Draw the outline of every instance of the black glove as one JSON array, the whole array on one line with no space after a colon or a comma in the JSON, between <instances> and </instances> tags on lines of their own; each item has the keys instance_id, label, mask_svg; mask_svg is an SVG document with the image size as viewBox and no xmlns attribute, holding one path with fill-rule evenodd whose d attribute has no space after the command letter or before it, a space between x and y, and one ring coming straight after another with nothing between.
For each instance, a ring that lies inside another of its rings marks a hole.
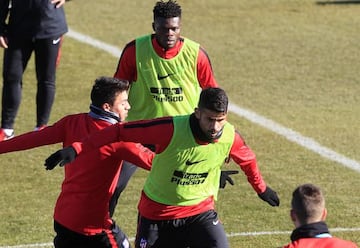
<instances>
[{"instance_id":1,"label":"black glove","mask_svg":"<svg viewBox=\"0 0 360 248\"><path fill-rule=\"evenodd\" d=\"M75 150L72 146L68 146L52 154L45 160L45 164L44 165L46 168L46 170L52 170L56 165L63 166L66 164L71 162L76 158L77 154Z\"/></svg>"},{"instance_id":2,"label":"black glove","mask_svg":"<svg viewBox=\"0 0 360 248\"><path fill-rule=\"evenodd\" d=\"M263 200L267 202L272 206L279 206L280 204L280 199L278 197L277 193L274 191L269 187L267 187L265 191L257 195Z\"/></svg>"},{"instance_id":3,"label":"black glove","mask_svg":"<svg viewBox=\"0 0 360 248\"><path fill-rule=\"evenodd\" d=\"M225 188L227 182L228 182L232 185L234 185L234 183L231 177L230 176L230 175L237 174L240 172L236 170L230 170L228 171L221 171L220 182L220 188Z\"/></svg>"}]
</instances>

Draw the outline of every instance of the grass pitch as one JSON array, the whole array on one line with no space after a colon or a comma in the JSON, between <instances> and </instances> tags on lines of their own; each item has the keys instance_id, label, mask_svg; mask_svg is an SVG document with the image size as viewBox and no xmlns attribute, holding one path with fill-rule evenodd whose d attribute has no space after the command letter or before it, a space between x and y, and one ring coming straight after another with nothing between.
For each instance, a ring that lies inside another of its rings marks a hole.
<instances>
[{"instance_id":1,"label":"grass pitch","mask_svg":"<svg viewBox=\"0 0 360 248\"><path fill-rule=\"evenodd\" d=\"M224 1L208 0L190 1L179 1L183 9L183 21L182 34L202 44L209 54L218 83L228 92L232 103L257 113L318 142L322 145L350 159L360 162L360 73L359 68L360 34L357 29L360 25L359 4L343 4L339 1L282 0ZM307 182L318 184L324 189L329 214L327 221L335 236L351 240L360 245L360 200L359 189L360 173L315 153L235 114L230 113L230 118L256 153L262 173L267 183L278 192L281 199L281 207L273 208L260 200L251 188L242 174L234 175L235 185L221 191L217 208L229 237L231 247L278 247L289 242L289 233L293 227L288 215L292 190L299 184ZM0 191L0 247L39 243L39 247L52 242L54 234L52 227L53 208L60 189L63 173L61 168L50 171L44 171L43 163L47 156L58 149L58 144L15 153L0 155L1 170ZM72 29L119 48L137 36L151 32L152 10L155 1L93 0L73 0L66 3L66 11L69 25ZM95 78L102 75L112 76L119 59L108 53L66 36L63 45L63 54L57 77L57 94L51 118L51 123L68 114L88 111L90 89ZM136 206L146 173L139 168L123 195L115 214L115 219L130 237L134 237L136 225ZM33 61L30 61L24 80L23 99L15 126L17 134L32 130L35 124L35 81ZM262 235L246 235L260 232L269 232ZM229 164L229 170L237 167L233 164Z\"/></svg>"}]
</instances>

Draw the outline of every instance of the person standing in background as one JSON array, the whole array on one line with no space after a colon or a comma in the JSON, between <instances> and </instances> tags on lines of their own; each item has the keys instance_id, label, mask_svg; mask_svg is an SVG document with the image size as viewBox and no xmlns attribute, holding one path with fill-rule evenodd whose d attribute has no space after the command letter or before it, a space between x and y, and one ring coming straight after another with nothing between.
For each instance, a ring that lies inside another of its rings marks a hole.
<instances>
[{"instance_id":1,"label":"person standing in background","mask_svg":"<svg viewBox=\"0 0 360 248\"><path fill-rule=\"evenodd\" d=\"M14 125L16 117L21 101L22 93L23 75L32 54L34 51L37 84L36 105L36 121L35 130L41 129L47 125L50 115L55 96L56 67L59 62L59 53L63 36L68 30L64 9L63 6L66 0L0 0L0 46L4 48L3 71L2 106L1 118L0 141L14 137Z\"/></svg>"},{"instance_id":2,"label":"person standing in background","mask_svg":"<svg viewBox=\"0 0 360 248\"><path fill-rule=\"evenodd\" d=\"M355 248L359 247L355 243L337 238L333 237L330 233L325 221L327 215L327 211L325 207L325 199L321 190L318 186L311 184L304 184L299 186L293 191L291 203L290 217L296 227L291 234L291 243L282 247L285 248Z\"/></svg>"},{"instance_id":3,"label":"person standing in background","mask_svg":"<svg viewBox=\"0 0 360 248\"><path fill-rule=\"evenodd\" d=\"M127 80L131 83L129 95L129 102L132 107L132 112L129 114L128 121L157 118L157 117L183 115L191 113L197 105L201 90L210 87L218 87L209 58L205 50L197 43L180 35L182 10L180 5L176 1L170 0L166 2L162 1L158 1L153 10L153 21L152 26L154 33L145 35L137 38L126 45L120 58L114 77Z\"/></svg>"}]
</instances>

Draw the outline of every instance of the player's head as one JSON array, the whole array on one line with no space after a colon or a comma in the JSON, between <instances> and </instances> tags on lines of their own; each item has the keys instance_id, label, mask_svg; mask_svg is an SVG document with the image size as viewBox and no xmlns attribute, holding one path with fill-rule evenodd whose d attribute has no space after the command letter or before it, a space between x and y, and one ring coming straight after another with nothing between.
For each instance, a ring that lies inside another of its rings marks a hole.
<instances>
[{"instance_id":1,"label":"player's head","mask_svg":"<svg viewBox=\"0 0 360 248\"><path fill-rule=\"evenodd\" d=\"M119 117L122 122L126 119L128 112L130 108L130 105L128 101L128 96L129 82L126 80L121 80L116 78L108 77L100 77L96 79L91 92L91 97L92 105L107 112L114 114Z\"/></svg>"},{"instance_id":2,"label":"player's head","mask_svg":"<svg viewBox=\"0 0 360 248\"><path fill-rule=\"evenodd\" d=\"M207 109L215 112L227 114L228 104L228 98L224 90L220 88L208 88L203 90L202 91L199 99L198 108Z\"/></svg>"},{"instance_id":3,"label":"player's head","mask_svg":"<svg viewBox=\"0 0 360 248\"><path fill-rule=\"evenodd\" d=\"M223 128L226 122L227 116L228 102L228 98L224 90L220 88L207 88L201 92L199 101L198 106L195 110L195 115L199 122L200 128L207 137L211 141L218 139L222 134Z\"/></svg>"},{"instance_id":4,"label":"player's head","mask_svg":"<svg viewBox=\"0 0 360 248\"><path fill-rule=\"evenodd\" d=\"M297 187L294 191L292 195L290 216L294 223L296 227L307 224L322 221L324 221L326 217L325 199L323 194L321 190L318 186L311 184L304 184Z\"/></svg>"},{"instance_id":5,"label":"player's head","mask_svg":"<svg viewBox=\"0 0 360 248\"><path fill-rule=\"evenodd\" d=\"M156 39L162 48L167 49L175 46L176 43L180 37L181 23L181 11L182 13L181 7L176 1L170 0L166 2L162 1L158 1L154 7L153 12L153 21L152 26L155 33Z\"/></svg>"}]
</instances>

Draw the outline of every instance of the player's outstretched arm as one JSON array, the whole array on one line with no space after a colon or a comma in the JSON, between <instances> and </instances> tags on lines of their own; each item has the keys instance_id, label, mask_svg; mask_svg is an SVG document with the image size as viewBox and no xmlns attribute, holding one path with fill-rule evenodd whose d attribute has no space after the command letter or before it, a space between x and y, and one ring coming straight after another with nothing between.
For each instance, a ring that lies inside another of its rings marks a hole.
<instances>
[{"instance_id":1,"label":"player's outstretched arm","mask_svg":"<svg viewBox=\"0 0 360 248\"><path fill-rule=\"evenodd\" d=\"M63 166L71 162L76 159L77 154L75 150L72 146L69 146L57 151L49 156L45 161L44 167L45 165L46 170L51 170L58 165L61 166Z\"/></svg>"}]
</instances>

